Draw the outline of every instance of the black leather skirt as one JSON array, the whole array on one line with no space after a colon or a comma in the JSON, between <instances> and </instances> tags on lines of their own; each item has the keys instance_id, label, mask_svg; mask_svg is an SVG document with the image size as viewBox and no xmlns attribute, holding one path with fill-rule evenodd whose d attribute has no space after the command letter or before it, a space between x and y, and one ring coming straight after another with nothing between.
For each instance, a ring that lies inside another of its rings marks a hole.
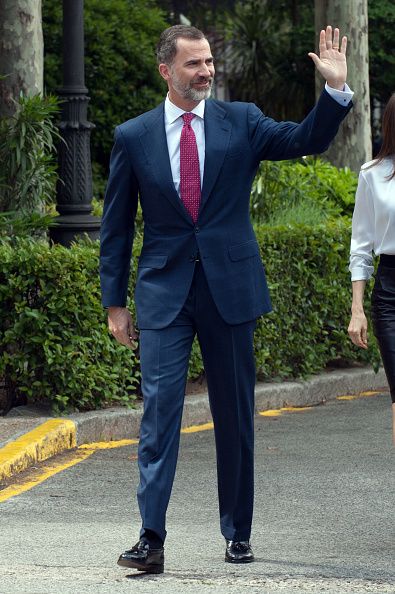
<instances>
[{"instance_id":1,"label":"black leather skirt","mask_svg":"<svg viewBox=\"0 0 395 594\"><path fill-rule=\"evenodd\" d=\"M385 371L390 388L392 402L395 402L395 255L381 255L374 286L372 293L372 320L373 332L377 339Z\"/></svg>"}]
</instances>

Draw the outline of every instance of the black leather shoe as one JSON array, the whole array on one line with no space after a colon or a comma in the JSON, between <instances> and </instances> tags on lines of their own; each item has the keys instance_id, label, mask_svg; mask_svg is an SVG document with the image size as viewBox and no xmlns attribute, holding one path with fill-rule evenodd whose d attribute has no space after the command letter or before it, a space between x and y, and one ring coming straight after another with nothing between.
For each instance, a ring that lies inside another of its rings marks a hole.
<instances>
[{"instance_id":1,"label":"black leather shoe","mask_svg":"<svg viewBox=\"0 0 395 594\"><path fill-rule=\"evenodd\" d=\"M235 541L226 539L225 561L232 563L248 563L254 561L254 555L249 541Z\"/></svg>"},{"instance_id":2,"label":"black leather shoe","mask_svg":"<svg viewBox=\"0 0 395 594\"><path fill-rule=\"evenodd\" d=\"M135 568L141 571L158 574L164 572L164 549L163 547L156 549L151 548L148 542L142 538L131 549L126 551L122 554L120 556L117 563L122 567Z\"/></svg>"}]
</instances>

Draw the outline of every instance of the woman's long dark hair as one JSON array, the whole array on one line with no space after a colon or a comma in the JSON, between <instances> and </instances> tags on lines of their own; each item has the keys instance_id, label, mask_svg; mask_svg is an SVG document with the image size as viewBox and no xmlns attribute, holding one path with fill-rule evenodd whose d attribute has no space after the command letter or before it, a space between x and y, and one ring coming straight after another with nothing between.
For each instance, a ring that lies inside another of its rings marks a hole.
<instances>
[{"instance_id":1,"label":"woman's long dark hair","mask_svg":"<svg viewBox=\"0 0 395 594\"><path fill-rule=\"evenodd\" d=\"M393 164L393 170L392 175L388 176L388 180L395 178L395 93L393 93L388 102L385 108L382 121L382 144L375 161L373 165L381 163L384 159L388 157L392 158Z\"/></svg>"}]
</instances>

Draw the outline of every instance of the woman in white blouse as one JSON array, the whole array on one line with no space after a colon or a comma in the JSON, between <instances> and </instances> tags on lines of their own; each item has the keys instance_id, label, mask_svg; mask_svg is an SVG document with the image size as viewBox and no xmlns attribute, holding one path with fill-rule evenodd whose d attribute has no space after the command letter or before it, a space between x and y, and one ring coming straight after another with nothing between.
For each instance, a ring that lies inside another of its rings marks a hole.
<instances>
[{"instance_id":1,"label":"woman in white blouse","mask_svg":"<svg viewBox=\"0 0 395 594\"><path fill-rule=\"evenodd\" d=\"M360 174L352 223L350 266L352 285L352 315L348 330L352 342L365 350L368 346L367 333L367 322L363 306L364 289L374 270L372 252L380 256L379 264L372 294L372 324L374 333L377 339L391 392L393 428L392 437L395 446L395 92L386 106L383 116L382 130L383 144L376 159L362 166Z\"/></svg>"}]
</instances>

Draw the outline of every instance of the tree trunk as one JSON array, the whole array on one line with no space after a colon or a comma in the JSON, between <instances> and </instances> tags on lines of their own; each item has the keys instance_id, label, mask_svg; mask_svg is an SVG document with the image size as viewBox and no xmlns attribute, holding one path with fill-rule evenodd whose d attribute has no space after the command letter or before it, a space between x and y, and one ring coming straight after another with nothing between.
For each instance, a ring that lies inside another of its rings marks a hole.
<instances>
[{"instance_id":1,"label":"tree trunk","mask_svg":"<svg viewBox=\"0 0 395 594\"><path fill-rule=\"evenodd\" d=\"M348 84L355 93L353 101L354 107L340 127L338 135L324 156L335 165L341 167L348 166L357 173L362 164L372 158L371 121L370 112L369 75L368 33L368 0L315 0L315 26L317 34L317 47L319 31L329 24L335 27L339 27L341 37L345 34L348 38L347 56L348 68ZM324 83L320 74L316 73L316 95L320 95Z\"/></svg>"},{"instance_id":2,"label":"tree trunk","mask_svg":"<svg viewBox=\"0 0 395 594\"><path fill-rule=\"evenodd\" d=\"M0 117L12 115L15 109L12 99L18 99L21 90L25 95L41 94L43 90L43 41L41 7L41 0L0 0L0 77L7 76L0 79Z\"/></svg>"}]
</instances>

